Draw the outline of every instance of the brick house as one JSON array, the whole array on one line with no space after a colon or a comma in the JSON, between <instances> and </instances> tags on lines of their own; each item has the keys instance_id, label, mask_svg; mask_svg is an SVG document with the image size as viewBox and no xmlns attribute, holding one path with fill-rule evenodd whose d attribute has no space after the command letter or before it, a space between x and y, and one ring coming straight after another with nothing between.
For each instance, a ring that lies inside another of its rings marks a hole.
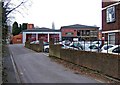
<instances>
[{"instance_id":1,"label":"brick house","mask_svg":"<svg viewBox=\"0 0 120 85\"><path fill-rule=\"evenodd\" d=\"M74 38L78 38L78 40L97 40L98 38L99 27L93 26L89 26L85 25L75 24L76 25L62 26L60 30L61 30L62 34L62 40L73 40Z\"/></svg>"},{"instance_id":2,"label":"brick house","mask_svg":"<svg viewBox=\"0 0 120 85\"><path fill-rule=\"evenodd\" d=\"M115 2L117 1L112 2L114 1L109 1L109 2L105 0L103 0L102 3L102 38L103 36L105 40L108 41L109 44L120 44L120 2Z\"/></svg>"}]
</instances>

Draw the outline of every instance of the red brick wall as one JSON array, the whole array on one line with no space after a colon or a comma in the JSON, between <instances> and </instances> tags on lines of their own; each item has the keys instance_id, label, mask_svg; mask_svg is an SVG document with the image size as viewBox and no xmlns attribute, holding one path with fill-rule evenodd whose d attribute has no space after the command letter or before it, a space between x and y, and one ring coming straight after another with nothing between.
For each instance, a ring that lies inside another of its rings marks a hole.
<instances>
[{"instance_id":1,"label":"red brick wall","mask_svg":"<svg viewBox=\"0 0 120 85\"><path fill-rule=\"evenodd\" d=\"M76 37L77 33L76 29L70 28L66 28L68 29L61 29L62 35L64 37L65 37L67 32L69 32L73 33L72 37Z\"/></svg>"},{"instance_id":2,"label":"red brick wall","mask_svg":"<svg viewBox=\"0 0 120 85\"><path fill-rule=\"evenodd\" d=\"M22 34L17 34L19 35L13 36L12 41L13 44L22 44Z\"/></svg>"},{"instance_id":3,"label":"red brick wall","mask_svg":"<svg viewBox=\"0 0 120 85\"><path fill-rule=\"evenodd\" d=\"M108 6L108 5L116 3L117 2L102 2L102 8Z\"/></svg>"},{"instance_id":4,"label":"red brick wall","mask_svg":"<svg viewBox=\"0 0 120 85\"><path fill-rule=\"evenodd\" d=\"M116 33L115 36L116 40L115 38L116 42L115 44L120 45L120 32L118 33Z\"/></svg>"},{"instance_id":5,"label":"red brick wall","mask_svg":"<svg viewBox=\"0 0 120 85\"><path fill-rule=\"evenodd\" d=\"M118 27L120 30L120 14L119 16L120 12L120 5L116 6L115 5L115 10L116 14L115 12L116 20L116 21L111 23L107 23L106 20L106 10L103 10L102 13L102 29L103 31L114 30L118 30ZM107 3L105 3L107 2L103 3L104 6L104 3L106 7Z\"/></svg>"}]
</instances>

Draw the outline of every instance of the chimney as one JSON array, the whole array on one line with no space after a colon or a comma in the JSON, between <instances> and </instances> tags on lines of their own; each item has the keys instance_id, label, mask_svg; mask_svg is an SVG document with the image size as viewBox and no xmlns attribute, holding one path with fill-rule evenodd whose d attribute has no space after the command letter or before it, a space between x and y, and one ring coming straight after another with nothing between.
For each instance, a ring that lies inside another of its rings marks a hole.
<instances>
[{"instance_id":1,"label":"chimney","mask_svg":"<svg viewBox=\"0 0 120 85\"><path fill-rule=\"evenodd\" d=\"M27 24L27 29L29 30L30 29L34 29L34 24Z\"/></svg>"}]
</instances>

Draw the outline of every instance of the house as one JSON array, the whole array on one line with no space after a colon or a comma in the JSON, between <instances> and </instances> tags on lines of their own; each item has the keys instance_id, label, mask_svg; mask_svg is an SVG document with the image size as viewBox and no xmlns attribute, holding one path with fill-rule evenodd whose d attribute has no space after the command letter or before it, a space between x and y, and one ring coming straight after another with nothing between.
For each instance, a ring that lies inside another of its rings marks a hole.
<instances>
[{"instance_id":1,"label":"house","mask_svg":"<svg viewBox=\"0 0 120 85\"><path fill-rule=\"evenodd\" d=\"M61 40L61 34L60 30L55 30L48 28L43 27L41 28L37 28L26 30L25 30L22 32L23 36L23 40L22 38L23 42L24 43L29 40L32 41L34 41L42 39L46 42L49 42L49 39L52 38L56 40Z\"/></svg>"},{"instance_id":2,"label":"house","mask_svg":"<svg viewBox=\"0 0 120 85\"><path fill-rule=\"evenodd\" d=\"M81 40L97 40L98 38L99 27L94 26L90 26L78 24L73 24L75 25L63 26L62 26L60 30L61 30L62 34L62 40L72 40L76 39Z\"/></svg>"},{"instance_id":3,"label":"house","mask_svg":"<svg viewBox=\"0 0 120 85\"><path fill-rule=\"evenodd\" d=\"M114 0L111 1L107 0L109 1L105 0L102 0L102 37L107 41L108 41L109 44L120 44L120 1L112 1Z\"/></svg>"}]
</instances>

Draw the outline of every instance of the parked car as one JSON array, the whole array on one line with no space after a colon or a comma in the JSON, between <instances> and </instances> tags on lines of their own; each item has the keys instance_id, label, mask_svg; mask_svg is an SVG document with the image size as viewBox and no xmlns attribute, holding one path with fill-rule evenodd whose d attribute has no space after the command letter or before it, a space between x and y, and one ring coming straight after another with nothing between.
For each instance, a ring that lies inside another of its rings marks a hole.
<instances>
[{"instance_id":1,"label":"parked car","mask_svg":"<svg viewBox=\"0 0 120 85\"><path fill-rule=\"evenodd\" d=\"M30 42L30 44L39 44L39 40L34 41Z\"/></svg>"},{"instance_id":2,"label":"parked car","mask_svg":"<svg viewBox=\"0 0 120 85\"><path fill-rule=\"evenodd\" d=\"M48 54L49 50L49 44L47 45L48 44L44 45L44 52L47 52Z\"/></svg>"},{"instance_id":3,"label":"parked car","mask_svg":"<svg viewBox=\"0 0 120 85\"><path fill-rule=\"evenodd\" d=\"M106 44L102 46L101 51L107 50L112 47L116 45L110 44Z\"/></svg>"},{"instance_id":4,"label":"parked car","mask_svg":"<svg viewBox=\"0 0 120 85\"><path fill-rule=\"evenodd\" d=\"M119 56L120 52L120 45L116 45L112 47L107 50L100 51L103 53L107 53L114 54L118 54Z\"/></svg>"},{"instance_id":5,"label":"parked car","mask_svg":"<svg viewBox=\"0 0 120 85\"><path fill-rule=\"evenodd\" d=\"M39 40L34 41L30 42L30 44L39 44ZM48 42L43 41L43 44L48 44Z\"/></svg>"},{"instance_id":6,"label":"parked car","mask_svg":"<svg viewBox=\"0 0 120 85\"><path fill-rule=\"evenodd\" d=\"M63 44L67 46L69 46L71 42L72 41L67 40L63 40L65 41L62 41L62 45Z\"/></svg>"},{"instance_id":7,"label":"parked car","mask_svg":"<svg viewBox=\"0 0 120 85\"><path fill-rule=\"evenodd\" d=\"M70 47L77 48L79 50L83 50L83 46L80 42L76 41L77 42L73 42L68 46Z\"/></svg>"},{"instance_id":8,"label":"parked car","mask_svg":"<svg viewBox=\"0 0 120 85\"><path fill-rule=\"evenodd\" d=\"M99 47L95 45L92 45L86 44L84 48L83 46L83 50L86 51L99 52L101 51Z\"/></svg>"},{"instance_id":9,"label":"parked car","mask_svg":"<svg viewBox=\"0 0 120 85\"><path fill-rule=\"evenodd\" d=\"M80 50L80 48L78 47L72 46L74 45L69 46L62 44L62 48L65 49L69 49Z\"/></svg>"}]
</instances>

